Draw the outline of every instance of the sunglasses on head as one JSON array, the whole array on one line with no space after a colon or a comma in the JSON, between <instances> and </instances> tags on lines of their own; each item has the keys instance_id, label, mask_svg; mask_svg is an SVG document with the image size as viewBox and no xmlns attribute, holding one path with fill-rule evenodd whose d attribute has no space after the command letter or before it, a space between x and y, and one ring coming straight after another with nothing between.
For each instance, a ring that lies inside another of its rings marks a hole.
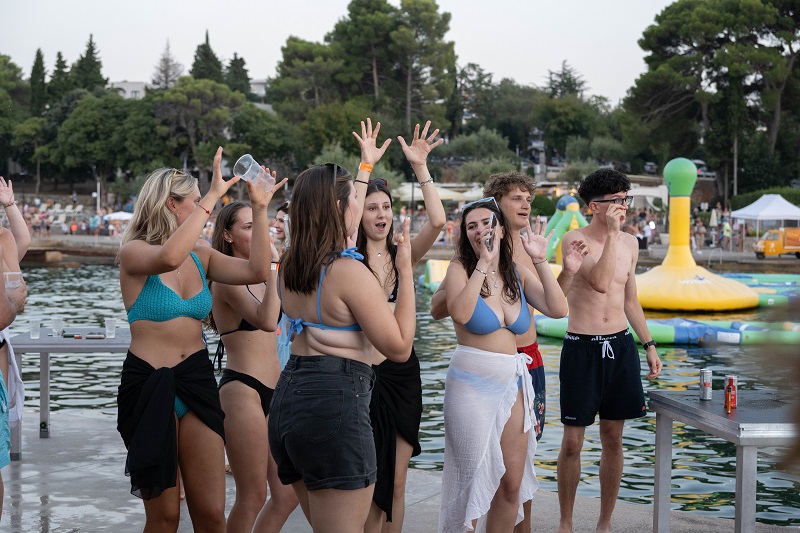
<instances>
[{"instance_id":1,"label":"sunglasses on head","mask_svg":"<svg viewBox=\"0 0 800 533\"><path fill-rule=\"evenodd\" d=\"M598 203L607 203L611 202L617 205L623 205L630 206L633 200L633 196L627 196L623 197L620 197L608 199L598 200L593 200L593 202Z\"/></svg>"},{"instance_id":2,"label":"sunglasses on head","mask_svg":"<svg viewBox=\"0 0 800 533\"><path fill-rule=\"evenodd\" d=\"M373 185L379 186L388 187L388 182L384 179L379 178L377 179L370 179L368 182L369 185L375 184Z\"/></svg>"},{"instance_id":3,"label":"sunglasses on head","mask_svg":"<svg viewBox=\"0 0 800 533\"><path fill-rule=\"evenodd\" d=\"M462 213L470 208L475 207L494 205L498 212L500 209L495 197L487 197L482 199L465 204L461 208Z\"/></svg>"}]
</instances>

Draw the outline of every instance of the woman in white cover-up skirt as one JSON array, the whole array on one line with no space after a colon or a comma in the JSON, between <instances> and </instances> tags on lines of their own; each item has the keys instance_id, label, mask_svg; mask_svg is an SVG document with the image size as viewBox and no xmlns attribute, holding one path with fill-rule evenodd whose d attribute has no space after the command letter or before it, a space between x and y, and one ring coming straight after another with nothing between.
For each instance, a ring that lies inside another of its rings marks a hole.
<instances>
[{"instance_id":1,"label":"woman in white cover-up skirt","mask_svg":"<svg viewBox=\"0 0 800 533\"><path fill-rule=\"evenodd\" d=\"M533 386L526 365L531 357L516 352L516 336L532 327L527 301L548 316L564 316L567 311L566 299L546 261L547 245L543 225L537 220L535 231L527 223L527 233L518 240L532 260L536 273L513 262L513 242L505 234L505 219L493 197L463 206L460 235L456 255L442 284L447 303L447 310L453 321L458 345L451 358L445 385L444 413L445 419L445 454L439 532L462 533L474 529L476 520L479 531L510 533L523 517L523 502L530 500L538 485L532 463L536 448Z\"/></svg>"},{"instance_id":2,"label":"woman in white cover-up skirt","mask_svg":"<svg viewBox=\"0 0 800 533\"><path fill-rule=\"evenodd\" d=\"M538 487L533 461L537 445L534 431L530 430L535 421L532 405L534 392L526 366L527 354L501 354L459 345L452 355L446 379L446 390L444 402L445 424L445 447L442 501L439 530L445 532L462 532L471 529L472 521L486 515L505 471L500 442L500 438L518 394L520 381L522 388L524 415L524 430L528 436L527 453L521 486L517 522L523 518L522 502L530 500Z\"/></svg>"}]
</instances>

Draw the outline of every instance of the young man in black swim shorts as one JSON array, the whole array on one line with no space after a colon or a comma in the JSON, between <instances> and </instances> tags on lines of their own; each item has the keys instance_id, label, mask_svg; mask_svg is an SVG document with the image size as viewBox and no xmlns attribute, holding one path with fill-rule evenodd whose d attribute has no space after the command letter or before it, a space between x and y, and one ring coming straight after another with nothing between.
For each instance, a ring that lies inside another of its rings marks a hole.
<instances>
[{"instance_id":1,"label":"young man in black swim shorts","mask_svg":"<svg viewBox=\"0 0 800 533\"><path fill-rule=\"evenodd\" d=\"M574 501L580 474L580 456L586 426L593 424L596 416L600 414L601 460L600 469L601 509L597 524L597 532L611 531L611 518L617 497L623 468L622 435L625 420L644 416L646 409L640 375L641 371L638 349L628 328L628 322L643 343L649 368L648 379L656 379L662 367L636 293L635 269L638 256L638 242L634 236L620 231L630 200L630 182L624 174L608 169L601 169L588 176L581 184L578 193L594 214L588 226L567 232L563 238L563 248L578 238L588 243L589 253L566 290L570 312L560 365L561 410L564 433L558 461L558 491L561 517L558 532L571 532Z\"/></svg>"}]
</instances>

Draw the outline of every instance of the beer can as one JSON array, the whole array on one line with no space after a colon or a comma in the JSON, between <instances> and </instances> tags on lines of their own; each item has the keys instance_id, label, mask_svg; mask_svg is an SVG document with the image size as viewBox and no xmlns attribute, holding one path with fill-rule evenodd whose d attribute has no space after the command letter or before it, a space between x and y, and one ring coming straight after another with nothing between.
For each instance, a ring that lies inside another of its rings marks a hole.
<instances>
[{"instance_id":1,"label":"beer can","mask_svg":"<svg viewBox=\"0 0 800 533\"><path fill-rule=\"evenodd\" d=\"M709 369L702 369L700 372L700 385L699 400L712 400L712 371Z\"/></svg>"}]
</instances>

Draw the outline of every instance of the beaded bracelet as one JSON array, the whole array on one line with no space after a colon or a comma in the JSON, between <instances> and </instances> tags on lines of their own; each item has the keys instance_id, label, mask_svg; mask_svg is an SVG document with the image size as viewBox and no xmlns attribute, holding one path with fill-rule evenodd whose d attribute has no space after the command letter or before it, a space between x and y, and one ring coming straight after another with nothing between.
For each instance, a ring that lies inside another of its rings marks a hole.
<instances>
[{"instance_id":1,"label":"beaded bracelet","mask_svg":"<svg viewBox=\"0 0 800 533\"><path fill-rule=\"evenodd\" d=\"M14 199L12 199L10 203L7 204L3 204L4 208L8 208L14 205L16 205L16 200Z\"/></svg>"},{"instance_id":2,"label":"beaded bracelet","mask_svg":"<svg viewBox=\"0 0 800 533\"><path fill-rule=\"evenodd\" d=\"M475 271L477 271L485 276L488 276L488 273L477 268L475 268Z\"/></svg>"}]
</instances>

